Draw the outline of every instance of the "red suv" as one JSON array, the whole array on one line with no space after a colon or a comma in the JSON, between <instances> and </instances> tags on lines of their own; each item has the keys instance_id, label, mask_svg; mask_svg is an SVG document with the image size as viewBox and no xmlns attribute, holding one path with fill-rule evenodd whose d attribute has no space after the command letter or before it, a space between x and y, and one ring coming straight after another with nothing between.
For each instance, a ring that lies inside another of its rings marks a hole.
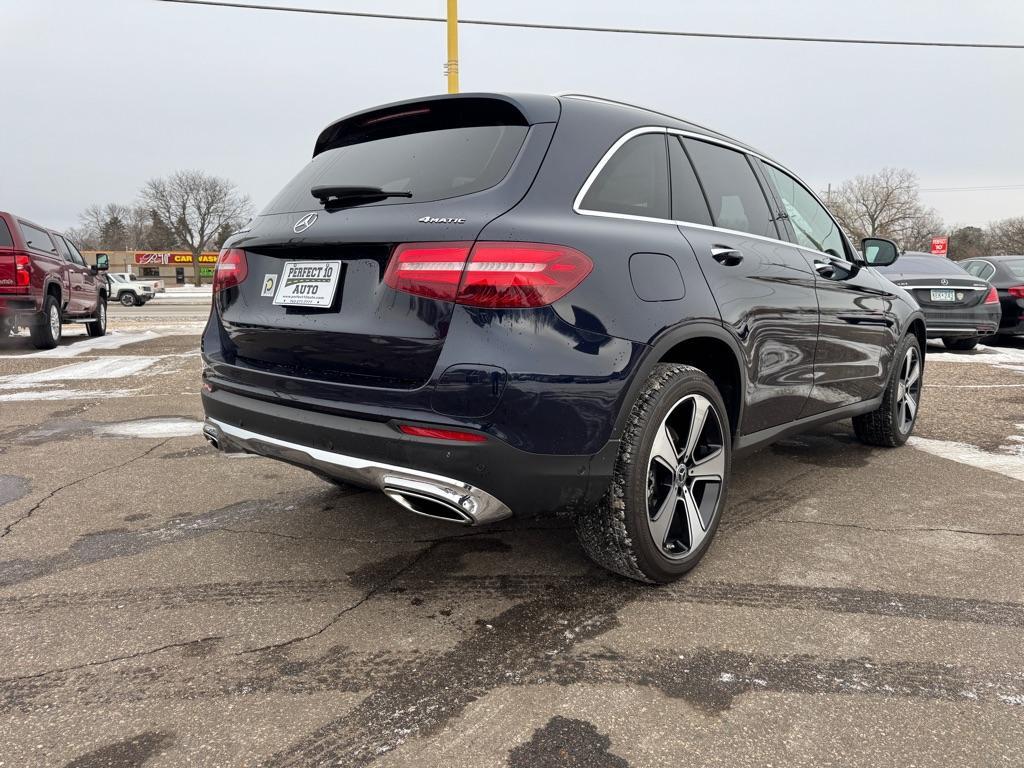
<instances>
[{"instance_id":1,"label":"red suv","mask_svg":"<svg viewBox=\"0 0 1024 768\"><path fill-rule=\"evenodd\" d=\"M89 336L102 336L106 333L108 288L106 279L97 274L107 268L104 257L98 257L96 266L89 267L71 239L0 210L0 338L4 338L19 326L29 327L33 345L41 349L55 348L61 337L62 322L86 322Z\"/></svg>"}]
</instances>

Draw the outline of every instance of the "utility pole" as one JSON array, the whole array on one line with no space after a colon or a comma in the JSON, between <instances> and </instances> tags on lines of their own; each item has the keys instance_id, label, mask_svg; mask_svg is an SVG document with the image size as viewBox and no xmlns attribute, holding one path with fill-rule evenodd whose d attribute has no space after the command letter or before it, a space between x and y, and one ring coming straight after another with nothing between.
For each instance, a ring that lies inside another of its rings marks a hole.
<instances>
[{"instance_id":1,"label":"utility pole","mask_svg":"<svg viewBox=\"0 0 1024 768\"><path fill-rule=\"evenodd\" d=\"M459 93L458 19L457 0L447 0L447 61L445 67L447 77L448 93Z\"/></svg>"}]
</instances>

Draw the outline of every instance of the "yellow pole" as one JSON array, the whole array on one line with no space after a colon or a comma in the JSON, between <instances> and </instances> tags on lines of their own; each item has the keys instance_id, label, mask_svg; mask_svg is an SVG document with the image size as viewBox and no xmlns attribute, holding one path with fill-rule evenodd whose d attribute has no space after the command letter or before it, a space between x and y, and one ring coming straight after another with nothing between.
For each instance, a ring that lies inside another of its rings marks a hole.
<instances>
[{"instance_id":1,"label":"yellow pole","mask_svg":"<svg viewBox=\"0 0 1024 768\"><path fill-rule=\"evenodd\" d=\"M459 93L458 19L457 0L447 0L447 49L448 55L446 68L447 74L448 93Z\"/></svg>"}]
</instances>

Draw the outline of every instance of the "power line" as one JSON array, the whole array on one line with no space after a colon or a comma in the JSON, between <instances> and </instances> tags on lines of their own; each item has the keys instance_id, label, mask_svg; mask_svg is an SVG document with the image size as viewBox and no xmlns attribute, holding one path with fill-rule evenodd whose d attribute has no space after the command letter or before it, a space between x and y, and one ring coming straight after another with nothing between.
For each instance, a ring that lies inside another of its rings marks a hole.
<instances>
[{"instance_id":1,"label":"power line","mask_svg":"<svg viewBox=\"0 0 1024 768\"><path fill-rule=\"evenodd\" d=\"M530 29L679 37L836 44L985 49L1024 50L1024 44L878 39L810 37L779 35L764 35L706 32L689 32L669 30L569 25L475 19L459 19L459 25L467 25ZM445 23L445 17L390 14L282 6L264 4L227 2L223 0L156 0L162 2L193 5L351 17L419 22Z\"/></svg>"},{"instance_id":2,"label":"power line","mask_svg":"<svg viewBox=\"0 0 1024 768\"><path fill-rule=\"evenodd\" d=\"M1024 184L1016 184L1014 185L999 185L987 186L965 187L927 188L920 188L919 192L962 192L985 191L1024 191Z\"/></svg>"}]
</instances>

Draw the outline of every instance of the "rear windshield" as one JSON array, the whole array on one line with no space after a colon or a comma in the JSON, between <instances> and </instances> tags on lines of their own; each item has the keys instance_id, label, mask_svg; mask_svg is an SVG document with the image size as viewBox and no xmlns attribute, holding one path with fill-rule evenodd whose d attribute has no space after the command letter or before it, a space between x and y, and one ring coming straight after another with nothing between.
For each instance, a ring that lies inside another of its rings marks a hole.
<instances>
[{"instance_id":1,"label":"rear windshield","mask_svg":"<svg viewBox=\"0 0 1024 768\"><path fill-rule=\"evenodd\" d=\"M366 186L411 193L412 198L390 198L375 205L417 202L428 202L475 193L496 185L509 171L525 139L528 129L526 125L478 125L438 129L391 135L328 149L317 155L264 210L263 214L296 212L319 208L320 204L309 190L317 185Z\"/></svg>"},{"instance_id":2,"label":"rear windshield","mask_svg":"<svg viewBox=\"0 0 1024 768\"><path fill-rule=\"evenodd\" d=\"M1015 277L1024 278L1024 258L1020 258L1021 259L1006 260L1002 262L1006 267Z\"/></svg>"},{"instance_id":3,"label":"rear windshield","mask_svg":"<svg viewBox=\"0 0 1024 768\"><path fill-rule=\"evenodd\" d=\"M960 277L967 277L971 276L960 265L944 257L925 254L906 253L900 256L892 265L875 267L884 274L895 275L946 275Z\"/></svg>"},{"instance_id":4,"label":"rear windshield","mask_svg":"<svg viewBox=\"0 0 1024 768\"><path fill-rule=\"evenodd\" d=\"M7 222L2 218L0 218L0 247L13 247L13 239Z\"/></svg>"}]
</instances>

